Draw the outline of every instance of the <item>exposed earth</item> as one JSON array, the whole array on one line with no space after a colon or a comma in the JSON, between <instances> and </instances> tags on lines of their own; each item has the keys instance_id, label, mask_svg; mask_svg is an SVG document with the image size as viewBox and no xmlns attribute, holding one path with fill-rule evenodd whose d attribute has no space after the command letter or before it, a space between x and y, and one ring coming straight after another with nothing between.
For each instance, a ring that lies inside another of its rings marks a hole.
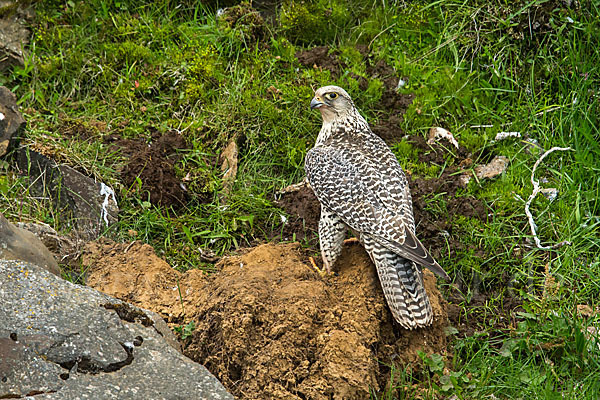
<instances>
[{"instance_id":1,"label":"exposed earth","mask_svg":"<svg viewBox=\"0 0 600 400\"><path fill-rule=\"evenodd\" d=\"M135 191L140 190L148 193L150 202L156 205L180 207L186 203L187 195L184 185L176 175L174 164L179 160L180 156L176 151L187 148L184 137L173 130L162 135L155 131L149 144L144 140L123 139L117 136L110 136L104 140L113 151L118 151L129 160L126 166L121 172L121 177L123 184ZM137 187L138 177L141 182L141 187Z\"/></svg>"},{"instance_id":2,"label":"exposed earth","mask_svg":"<svg viewBox=\"0 0 600 400\"><path fill-rule=\"evenodd\" d=\"M374 266L360 245L347 245L336 267L338 273L323 279L309 265L307 253L297 244L267 244L259 246L242 255L224 258L217 265L218 272L210 276L196 269L180 274L155 255L152 247L136 242L130 245L107 242L88 244L82 262L89 267L88 285L130 303L159 313L173 326L195 321L196 327L191 336L183 341L184 354L208 367L237 398L336 399L367 399L371 390L381 391L389 384L391 363L419 369L420 360L418 352L444 354L446 346L447 304L437 289L435 276L427 271L425 275L425 284L434 312L434 323L430 328L408 331L395 324L384 299Z\"/></svg>"}]
</instances>

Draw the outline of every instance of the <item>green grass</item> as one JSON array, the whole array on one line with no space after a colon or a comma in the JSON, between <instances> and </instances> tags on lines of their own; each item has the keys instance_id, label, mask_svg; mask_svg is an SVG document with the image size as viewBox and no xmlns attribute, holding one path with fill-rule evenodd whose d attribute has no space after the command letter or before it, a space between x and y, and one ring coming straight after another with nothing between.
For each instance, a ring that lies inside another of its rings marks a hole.
<instances>
[{"instance_id":1,"label":"green grass","mask_svg":"<svg viewBox=\"0 0 600 400\"><path fill-rule=\"evenodd\" d=\"M314 88L327 84L344 85L371 123L381 116L376 105L382 94L382 82L374 78L364 92L349 73L334 79L329 72L301 66L294 57L295 51L323 44L338 50L353 75L367 76L355 44L369 45L375 60L384 60L409 81L399 91L417 95L400 126L408 134L425 135L431 126L444 126L473 154L506 155L511 160L507 172L493 181L471 181L464 193L482 199L491 212L487 222L457 217L454 231L464 250L439 260L451 276L463 278L466 288L461 308L466 321L481 321L474 336L450 336L452 356L424 359L426 367L420 374L393 367L394 385L376 398L514 398L597 398L600 394L600 351L586 329L598 325L598 317L584 318L575 311L578 304L597 306L600 286L600 132L600 5L584 0L569 8L556 1L473 1L397 2L333 0L309 3L285 2L278 26L258 26L250 16L235 23L216 17L215 11L192 2L176 3L95 0L87 2L37 2L37 19L26 65L0 77L0 83L15 91L28 119L28 129L22 142L113 186L119 194L120 222L108 235L118 240L131 240L130 229L138 233L135 238L151 244L170 264L179 269L213 267L199 258L198 246L222 254L272 238L280 231L282 211L271 202L274 192L303 178L303 157L314 142L321 118L307 108ZM164 132L176 128L191 145L176 166L179 178L189 175L192 200L180 210L151 205L146 195L122 184L118 172L127 160L116 153L109 153L100 139L114 132L128 138L150 139L149 126ZM11 220L40 220L63 232L71 225L46 200L30 196L28 185L3 163L0 179L0 210ZM531 192L530 171L543 151L553 146L570 146L574 151L552 153L539 167L535 176L560 191L553 203L538 195L532 206L542 243L550 245L568 239L572 244L553 251L534 250L523 206ZM231 139L240 144L238 177L225 205L220 202L222 186L220 168L213 161ZM441 166L419 164L417 151L404 142L392 146L404 167L420 177L438 176ZM510 297L520 299L525 312L514 316L512 330L497 330L500 319L509 317L497 312ZM444 219L445 197L433 195L426 200L427 211ZM493 138L500 131L520 131L524 137L494 144ZM67 132L75 128L84 130L99 140L81 140ZM487 294L484 303L475 307L471 302L478 292ZM543 150L531 146L526 140L535 140ZM197 200L207 192L208 201ZM548 290L549 279L557 283Z\"/></svg>"}]
</instances>

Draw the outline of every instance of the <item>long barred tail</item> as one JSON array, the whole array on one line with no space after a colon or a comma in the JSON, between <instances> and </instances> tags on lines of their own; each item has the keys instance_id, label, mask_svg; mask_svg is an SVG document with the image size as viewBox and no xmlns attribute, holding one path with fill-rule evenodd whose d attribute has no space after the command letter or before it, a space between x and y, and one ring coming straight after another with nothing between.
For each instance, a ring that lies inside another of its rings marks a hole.
<instances>
[{"instance_id":1,"label":"long barred tail","mask_svg":"<svg viewBox=\"0 0 600 400\"><path fill-rule=\"evenodd\" d=\"M396 254L383 246L367 235L363 235L362 239L365 249L375 264L386 300L395 319L403 328L411 329L428 326L433 322L433 314L430 302L423 285L421 272L415 263Z\"/></svg>"}]
</instances>

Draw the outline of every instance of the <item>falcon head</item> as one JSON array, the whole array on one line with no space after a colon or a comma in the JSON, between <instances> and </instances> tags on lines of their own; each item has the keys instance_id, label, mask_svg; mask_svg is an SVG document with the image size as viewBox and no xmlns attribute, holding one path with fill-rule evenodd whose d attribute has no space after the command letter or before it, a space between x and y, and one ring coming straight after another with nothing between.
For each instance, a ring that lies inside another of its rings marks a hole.
<instances>
[{"instance_id":1,"label":"falcon head","mask_svg":"<svg viewBox=\"0 0 600 400\"><path fill-rule=\"evenodd\" d=\"M317 90L310 104L311 109L319 109L323 118L324 122L329 122L349 112L354 109L354 104L347 92L342 88L335 86L324 86Z\"/></svg>"}]
</instances>

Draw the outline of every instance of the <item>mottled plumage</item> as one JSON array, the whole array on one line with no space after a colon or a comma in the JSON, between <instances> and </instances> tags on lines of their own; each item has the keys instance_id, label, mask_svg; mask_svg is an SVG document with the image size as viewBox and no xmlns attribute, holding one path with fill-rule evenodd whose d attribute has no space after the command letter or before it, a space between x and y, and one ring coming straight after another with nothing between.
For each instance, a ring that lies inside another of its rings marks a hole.
<instances>
[{"instance_id":1,"label":"mottled plumage","mask_svg":"<svg viewBox=\"0 0 600 400\"><path fill-rule=\"evenodd\" d=\"M427 267L447 279L446 274L415 236L415 226L412 208L412 202L407 180L397 160L387 145L372 132L367 122L359 113L348 94L341 87L327 86L317 90L311 104L311 108L319 108L323 118L323 124L314 148L307 153L305 167L308 180L321 204L322 212L319 227L321 251L325 267L328 272L341 253L344 238L348 227L358 233L359 239L375 264L386 299L394 317L399 324L408 329L430 325L433 317L430 303L423 285L421 265Z\"/></svg>"}]
</instances>

